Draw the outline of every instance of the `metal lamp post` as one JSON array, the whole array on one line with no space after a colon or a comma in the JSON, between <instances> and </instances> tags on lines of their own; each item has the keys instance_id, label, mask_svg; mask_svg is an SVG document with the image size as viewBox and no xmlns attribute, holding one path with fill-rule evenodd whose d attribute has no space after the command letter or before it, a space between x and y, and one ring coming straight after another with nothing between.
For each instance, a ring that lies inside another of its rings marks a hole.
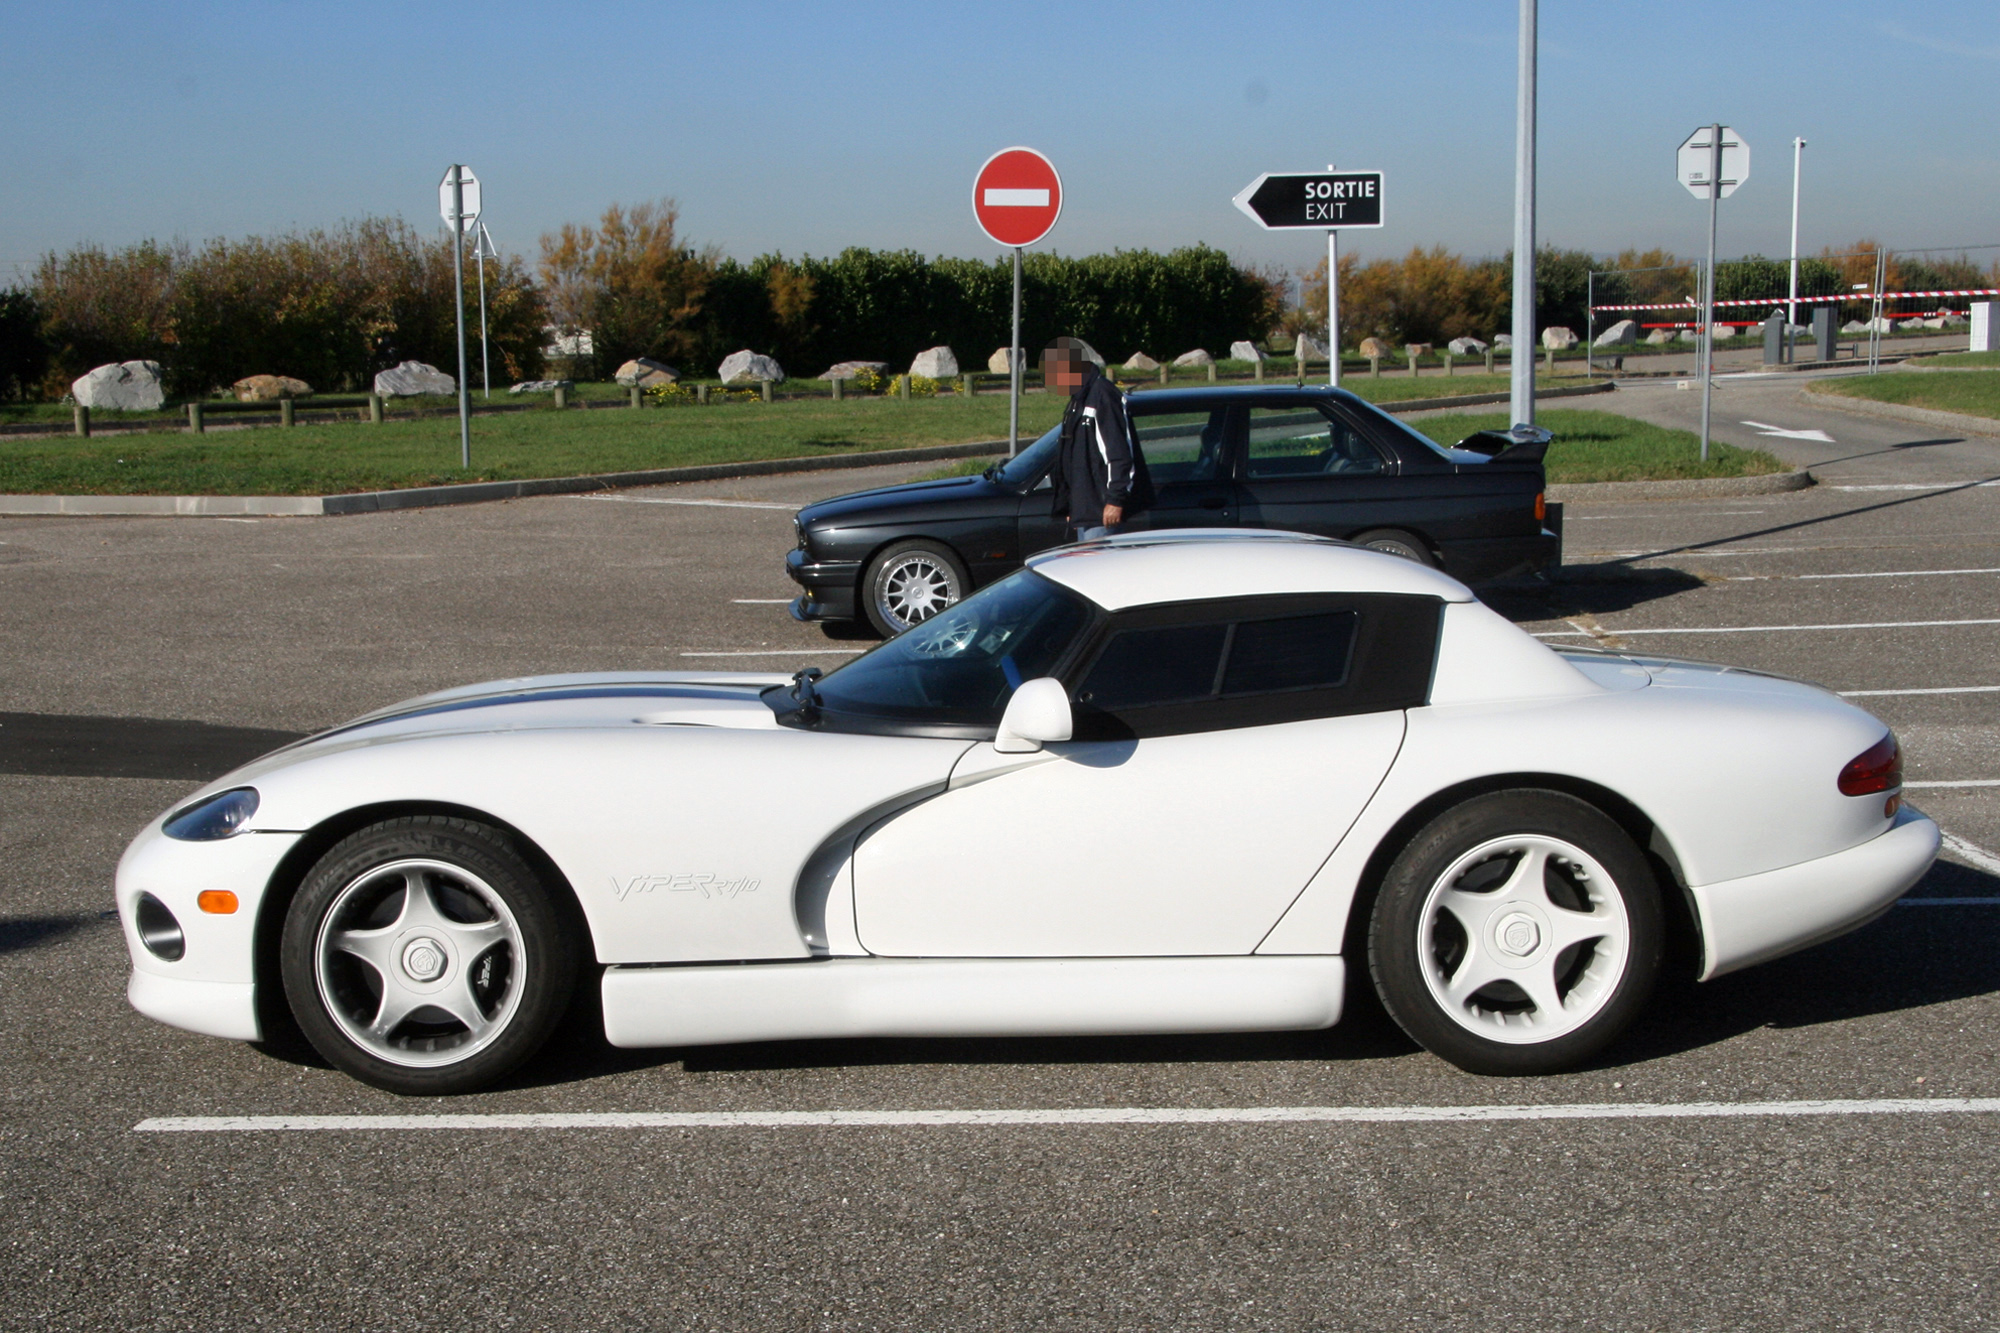
<instances>
[{"instance_id":1,"label":"metal lamp post","mask_svg":"<svg viewBox=\"0 0 2000 1333\"><path fill-rule=\"evenodd\" d=\"M1534 387L1535 359L1533 350L1536 302L1535 269L1537 0L1519 0L1517 101L1516 179L1510 403L1511 423L1531 426L1535 419Z\"/></svg>"}]
</instances>

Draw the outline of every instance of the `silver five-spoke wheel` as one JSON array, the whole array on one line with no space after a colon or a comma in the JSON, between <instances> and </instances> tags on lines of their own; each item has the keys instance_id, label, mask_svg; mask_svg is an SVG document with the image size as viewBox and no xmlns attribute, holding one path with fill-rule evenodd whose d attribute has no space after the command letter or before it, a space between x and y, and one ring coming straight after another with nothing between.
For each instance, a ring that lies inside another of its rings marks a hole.
<instances>
[{"instance_id":1,"label":"silver five-spoke wheel","mask_svg":"<svg viewBox=\"0 0 2000 1333\"><path fill-rule=\"evenodd\" d=\"M317 984L328 1012L354 1042L386 1062L415 1067L452 1063L476 1052L502 1031L518 1003L525 978L521 930L508 906L490 886L466 869L437 860L412 858L372 868L342 889L323 919L315 952Z\"/></svg>"},{"instance_id":2,"label":"silver five-spoke wheel","mask_svg":"<svg viewBox=\"0 0 2000 1333\"><path fill-rule=\"evenodd\" d=\"M1542 1041L1574 1031L1599 1013L1615 991L1630 944L1630 920L1609 873L1591 854L1565 840L1536 833L1492 839L1460 855L1436 880L1425 903L1420 931L1428 947L1424 977L1442 1010L1468 1030L1496 1041L1519 1044Z\"/></svg>"}]
</instances>

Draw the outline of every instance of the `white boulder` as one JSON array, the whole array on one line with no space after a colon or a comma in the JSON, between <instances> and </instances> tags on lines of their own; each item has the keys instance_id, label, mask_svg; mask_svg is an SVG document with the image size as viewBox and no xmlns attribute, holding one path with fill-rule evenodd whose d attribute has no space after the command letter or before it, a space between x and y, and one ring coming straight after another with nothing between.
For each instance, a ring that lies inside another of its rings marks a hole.
<instances>
[{"instance_id":1,"label":"white boulder","mask_svg":"<svg viewBox=\"0 0 2000 1333\"><path fill-rule=\"evenodd\" d=\"M940 380L955 378L961 371L951 347L939 345L922 351L913 360L908 372L911 376Z\"/></svg>"},{"instance_id":2,"label":"white boulder","mask_svg":"<svg viewBox=\"0 0 2000 1333\"><path fill-rule=\"evenodd\" d=\"M1544 349L1563 350L1574 346L1579 341L1573 331L1564 326L1550 326L1541 331L1540 340Z\"/></svg>"},{"instance_id":3,"label":"white boulder","mask_svg":"<svg viewBox=\"0 0 2000 1333\"><path fill-rule=\"evenodd\" d=\"M1673 333L1670 329L1656 328L1649 332L1643 340L1650 345L1661 345L1673 341Z\"/></svg>"},{"instance_id":4,"label":"white boulder","mask_svg":"<svg viewBox=\"0 0 2000 1333\"><path fill-rule=\"evenodd\" d=\"M1315 360L1325 361L1329 359L1326 348L1308 335L1302 333L1297 336L1294 351L1295 359L1300 361Z\"/></svg>"},{"instance_id":5,"label":"white boulder","mask_svg":"<svg viewBox=\"0 0 2000 1333\"><path fill-rule=\"evenodd\" d=\"M558 388L565 389L572 387L572 380L534 380L515 383L507 391L512 395L532 393L552 392Z\"/></svg>"},{"instance_id":6,"label":"white boulder","mask_svg":"<svg viewBox=\"0 0 2000 1333\"><path fill-rule=\"evenodd\" d=\"M1511 333L1498 333L1493 340L1493 345L1497 348L1511 348L1513 344L1513 338Z\"/></svg>"},{"instance_id":7,"label":"white boulder","mask_svg":"<svg viewBox=\"0 0 2000 1333\"><path fill-rule=\"evenodd\" d=\"M236 381L230 388L240 402L261 402L310 397L313 391L307 383L292 377L267 374L258 374Z\"/></svg>"},{"instance_id":8,"label":"white boulder","mask_svg":"<svg viewBox=\"0 0 2000 1333\"><path fill-rule=\"evenodd\" d=\"M1840 332L1844 334L1854 334L1865 333L1869 331L1869 327L1867 323L1857 320L1851 320L1841 326Z\"/></svg>"},{"instance_id":9,"label":"white boulder","mask_svg":"<svg viewBox=\"0 0 2000 1333\"><path fill-rule=\"evenodd\" d=\"M77 404L93 410L146 411L158 410L165 404L160 365L154 361L135 360L99 366L73 382L71 392Z\"/></svg>"},{"instance_id":10,"label":"white boulder","mask_svg":"<svg viewBox=\"0 0 2000 1333\"><path fill-rule=\"evenodd\" d=\"M385 397L439 395L456 394L457 386L453 377L426 363L409 360L378 373L373 382L374 392Z\"/></svg>"},{"instance_id":11,"label":"white boulder","mask_svg":"<svg viewBox=\"0 0 2000 1333\"><path fill-rule=\"evenodd\" d=\"M1010 374L1014 366L1009 356L1009 349L1003 346L995 350L988 359L987 366L989 373L1000 374ZM1019 361L1025 372L1029 363L1024 349L1015 349L1015 359Z\"/></svg>"},{"instance_id":12,"label":"white boulder","mask_svg":"<svg viewBox=\"0 0 2000 1333\"><path fill-rule=\"evenodd\" d=\"M1198 348L1182 354L1174 359L1172 364L1177 367L1201 367L1213 364L1214 358L1204 349Z\"/></svg>"},{"instance_id":13,"label":"white boulder","mask_svg":"<svg viewBox=\"0 0 2000 1333\"><path fill-rule=\"evenodd\" d=\"M851 360L834 364L818 378L824 381L851 381L864 371L879 374L887 369L887 363L879 361Z\"/></svg>"},{"instance_id":14,"label":"white boulder","mask_svg":"<svg viewBox=\"0 0 2000 1333\"><path fill-rule=\"evenodd\" d=\"M1391 358L1393 350L1387 342L1374 336L1363 338L1358 347L1359 355L1370 360Z\"/></svg>"},{"instance_id":15,"label":"white boulder","mask_svg":"<svg viewBox=\"0 0 2000 1333\"><path fill-rule=\"evenodd\" d=\"M671 384L677 382L680 373L671 366L648 357L640 357L628 361L619 367L614 376L615 382L621 385L650 388L660 384Z\"/></svg>"},{"instance_id":16,"label":"white boulder","mask_svg":"<svg viewBox=\"0 0 2000 1333\"><path fill-rule=\"evenodd\" d=\"M1472 337L1460 337L1450 341L1447 346L1453 356L1482 355L1487 349L1487 343Z\"/></svg>"},{"instance_id":17,"label":"white boulder","mask_svg":"<svg viewBox=\"0 0 2000 1333\"><path fill-rule=\"evenodd\" d=\"M718 377L725 385L748 381L783 382L786 377L782 367L771 357L744 349L727 355L718 368Z\"/></svg>"},{"instance_id":18,"label":"white boulder","mask_svg":"<svg viewBox=\"0 0 2000 1333\"><path fill-rule=\"evenodd\" d=\"M1951 312L1940 318L1938 327L1945 328L1953 328L1962 327L1968 324L1968 318Z\"/></svg>"},{"instance_id":19,"label":"white boulder","mask_svg":"<svg viewBox=\"0 0 2000 1333\"><path fill-rule=\"evenodd\" d=\"M1124 369L1143 372L1158 371L1160 363L1153 358L1142 352L1135 352L1123 364Z\"/></svg>"},{"instance_id":20,"label":"white boulder","mask_svg":"<svg viewBox=\"0 0 2000 1333\"><path fill-rule=\"evenodd\" d=\"M1232 343L1229 353L1230 359L1248 361L1254 363L1262 362L1265 358L1253 342L1246 340L1239 340Z\"/></svg>"},{"instance_id":21,"label":"white boulder","mask_svg":"<svg viewBox=\"0 0 2000 1333\"><path fill-rule=\"evenodd\" d=\"M1594 347L1607 347L1633 345L1638 341L1638 326L1635 321L1627 319L1619 321L1608 328L1594 340Z\"/></svg>"},{"instance_id":22,"label":"white boulder","mask_svg":"<svg viewBox=\"0 0 2000 1333\"><path fill-rule=\"evenodd\" d=\"M1698 329L1690 327L1679 330L1677 336L1679 340L1687 342L1698 342L1701 336Z\"/></svg>"}]
</instances>

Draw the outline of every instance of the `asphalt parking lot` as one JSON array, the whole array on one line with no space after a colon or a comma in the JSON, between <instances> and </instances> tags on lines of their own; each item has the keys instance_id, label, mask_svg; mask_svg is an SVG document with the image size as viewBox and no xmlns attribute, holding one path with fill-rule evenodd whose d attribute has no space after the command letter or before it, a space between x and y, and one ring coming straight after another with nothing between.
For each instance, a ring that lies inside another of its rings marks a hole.
<instances>
[{"instance_id":1,"label":"asphalt parking lot","mask_svg":"<svg viewBox=\"0 0 2000 1333\"><path fill-rule=\"evenodd\" d=\"M132 831L195 784L170 756L245 743L231 728L301 733L418 692L475 679L566 670L831 664L859 648L789 621L781 561L796 503L934 466L752 480L326 520L0 518L0 1211L0 1326L11 1328L1594 1328L1993 1328L2000 1115L1908 1113L1434 1121L1408 1108L1943 1099L2000 1097L2000 440L1848 416L1802 400L1792 379L1729 381L1717 394L1717 436L1812 465L1822 484L1802 492L1735 499L1570 506L1566 578L1491 596L1534 633L1762 667L1847 691L1897 729L1909 760L1910 795L1953 839L1942 863L1876 925L1788 959L1664 996L1644 1025L1597 1066L1563 1077L1498 1082L1457 1073L1365 1014L1327 1034L1101 1041L835 1042L617 1054L572 1038L527 1076L485 1096L410 1104L311 1064L160 1027L125 1007L123 943L107 912L113 863ZM472 1113L1046 1110L1101 1108L1376 1108L1382 1120L1113 1124L702 1124L656 1128L137 1133L148 1117ZM1655 384L1610 395L1616 409L1683 426L1700 396ZM118 737L150 736L170 757L115 777ZM60 764L6 736L68 737Z\"/></svg>"}]
</instances>

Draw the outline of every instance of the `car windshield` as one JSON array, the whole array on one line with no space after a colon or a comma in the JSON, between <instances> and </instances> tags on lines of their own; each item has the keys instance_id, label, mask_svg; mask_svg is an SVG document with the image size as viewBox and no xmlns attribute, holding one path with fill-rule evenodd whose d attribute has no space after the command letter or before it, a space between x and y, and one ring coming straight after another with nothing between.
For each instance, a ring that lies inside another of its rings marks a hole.
<instances>
[{"instance_id":1,"label":"car windshield","mask_svg":"<svg viewBox=\"0 0 2000 1333\"><path fill-rule=\"evenodd\" d=\"M1022 569L811 683L814 704L822 716L840 720L868 718L946 727L995 727L1014 689L1027 680L1049 675L1091 617L1087 602L1038 574ZM800 688L779 686L772 702L788 712L794 702L806 703Z\"/></svg>"},{"instance_id":2,"label":"car windshield","mask_svg":"<svg viewBox=\"0 0 2000 1333\"><path fill-rule=\"evenodd\" d=\"M1014 490L1026 492L1052 467L1057 452L1060 427L1052 429L1018 453L1015 457L988 470L985 476Z\"/></svg>"}]
</instances>

